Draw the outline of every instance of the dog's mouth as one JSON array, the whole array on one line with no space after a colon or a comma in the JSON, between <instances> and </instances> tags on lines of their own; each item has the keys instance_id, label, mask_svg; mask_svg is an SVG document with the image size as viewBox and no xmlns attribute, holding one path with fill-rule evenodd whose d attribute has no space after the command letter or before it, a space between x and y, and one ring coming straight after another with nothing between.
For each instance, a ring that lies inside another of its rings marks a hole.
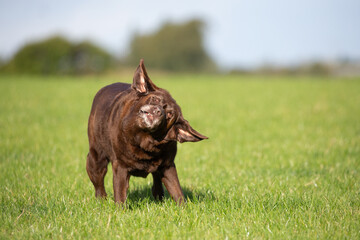
<instances>
[{"instance_id":1,"label":"dog's mouth","mask_svg":"<svg viewBox=\"0 0 360 240\"><path fill-rule=\"evenodd\" d=\"M144 127L148 130L152 132L155 131L161 126L165 119L165 114L163 108L157 105L145 105L141 107L139 111L139 115L143 121Z\"/></svg>"}]
</instances>

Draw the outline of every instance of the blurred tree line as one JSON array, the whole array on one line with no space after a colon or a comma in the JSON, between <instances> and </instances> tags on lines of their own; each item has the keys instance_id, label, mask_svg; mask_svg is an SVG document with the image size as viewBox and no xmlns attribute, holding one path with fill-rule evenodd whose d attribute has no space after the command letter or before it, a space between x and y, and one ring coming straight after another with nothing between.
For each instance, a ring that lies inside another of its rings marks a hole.
<instances>
[{"instance_id":1,"label":"blurred tree line","mask_svg":"<svg viewBox=\"0 0 360 240\"><path fill-rule=\"evenodd\" d=\"M10 60L6 60L0 57L0 73L16 73L54 75L68 75L97 74L120 69L134 69L138 64L140 59L144 58L147 66L154 69L177 72L181 71L186 72L219 72L216 64L207 52L204 46L204 41L203 30L205 26L204 22L200 20L195 19L190 21L178 24L172 23L165 23L158 31L148 34L141 35L136 33L130 41L128 54L124 57L118 58L115 54L111 54L101 47L89 41L84 41L76 43L72 42L61 36L55 36L41 41L29 43L22 47ZM292 66L282 66L264 65L254 69L239 68L235 68L226 72L232 74L286 75L323 75L346 76L360 76L360 60L345 59L340 61L332 62L321 61L302 63Z\"/></svg>"},{"instance_id":2,"label":"blurred tree line","mask_svg":"<svg viewBox=\"0 0 360 240\"><path fill-rule=\"evenodd\" d=\"M92 74L101 73L111 69L118 68L120 63L124 66L128 65L132 67L136 66L141 58L146 59L146 64L150 67L168 71L201 71L215 69L215 64L205 50L202 31L204 24L201 20L194 20L180 24L165 23L158 32L146 35L135 35L131 41L129 55L122 59L118 59L99 46L88 41L77 43L73 43L61 36L57 36L41 41L29 43L23 47L7 62L3 62L1 69L2 72L13 73L41 74Z\"/></svg>"},{"instance_id":3,"label":"blurred tree line","mask_svg":"<svg viewBox=\"0 0 360 240\"><path fill-rule=\"evenodd\" d=\"M90 42L85 41L78 43L72 43L60 36L56 36L45 40L27 44L18 51L9 62L2 67L2 71L13 73L46 74L85 74L102 72L111 66L112 60L112 56L101 48Z\"/></svg>"},{"instance_id":4,"label":"blurred tree line","mask_svg":"<svg viewBox=\"0 0 360 240\"><path fill-rule=\"evenodd\" d=\"M194 20L181 24L166 23L158 32L147 35L135 35L131 42L130 49L130 53L127 60L132 65L136 65L139 61L140 57L146 59L146 64L152 68L163 69L173 71L212 71L217 68L214 62L207 53L204 47L204 44L202 30L205 23L199 20Z\"/></svg>"}]
</instances>

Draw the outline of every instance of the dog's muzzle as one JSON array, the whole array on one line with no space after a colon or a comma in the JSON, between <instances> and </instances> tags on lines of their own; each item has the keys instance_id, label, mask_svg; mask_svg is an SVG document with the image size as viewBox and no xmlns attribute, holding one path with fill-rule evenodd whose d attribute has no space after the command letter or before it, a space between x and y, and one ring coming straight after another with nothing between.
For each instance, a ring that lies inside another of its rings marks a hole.
<instances>
[{"instance_id":1,"label":"dog's muzzle","mask_svg":"<svg viewBox=\"0 0 360 240\"><path fill-rule=\"evenodd\" d=\"M165 114L163 108L157 105L145 105L140 108L139 113L140 116L143 120L146 128L150 130L156 130L157 127L161 125L165 118Z\"/></svg>"}]
</instances>

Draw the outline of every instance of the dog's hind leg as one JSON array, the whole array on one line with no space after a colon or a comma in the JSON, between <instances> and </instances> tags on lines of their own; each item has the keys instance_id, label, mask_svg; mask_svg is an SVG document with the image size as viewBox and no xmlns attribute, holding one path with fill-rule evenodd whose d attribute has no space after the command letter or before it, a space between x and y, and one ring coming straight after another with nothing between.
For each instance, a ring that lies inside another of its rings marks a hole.
<instances>
[{"instance_id":1,"label":"dog's hind leg","mask_svg":"<svg viewBox=\"0 0 360 240\"><path fill-rule=\"evenodd\" d=\"M97 197L101 197L105 198L107 195L105 190L104 181L105 176L107 172L107 166L109 162L107 158L98 153L94 148L90 148L90 151L87 156L87 160L86 169L89 177L94 186L95 190L95 196Z\"/></svg>"}]
</instances>

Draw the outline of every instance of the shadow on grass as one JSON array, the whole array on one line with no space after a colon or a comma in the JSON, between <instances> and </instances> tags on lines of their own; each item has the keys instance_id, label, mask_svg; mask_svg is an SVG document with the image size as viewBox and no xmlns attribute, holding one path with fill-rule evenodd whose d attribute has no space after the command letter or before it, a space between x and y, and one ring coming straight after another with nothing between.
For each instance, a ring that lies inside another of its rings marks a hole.
<instances>
[{"instance_id":1,"label":"shadow on grass","mask_svg":"<svg viewBox=\"0 0 360 240\"><path fill-rule=\"evenodd\" d=\"M182 188L186 200L191 202L193 203L197 203L207 201L212 201L216 200L216 196L215 195L212 191L204 189L192 189L185 187ZM153 196L152 197L151 187L144 186L134 189L130 189L128 192L128 197L127 201L131 203L145 201L154 202L158 204L162 202L161 201L155 200ZM170 195L169 194L165 188L164 189L164 200L171 199Z\"/></svg>"}]
</instances>

